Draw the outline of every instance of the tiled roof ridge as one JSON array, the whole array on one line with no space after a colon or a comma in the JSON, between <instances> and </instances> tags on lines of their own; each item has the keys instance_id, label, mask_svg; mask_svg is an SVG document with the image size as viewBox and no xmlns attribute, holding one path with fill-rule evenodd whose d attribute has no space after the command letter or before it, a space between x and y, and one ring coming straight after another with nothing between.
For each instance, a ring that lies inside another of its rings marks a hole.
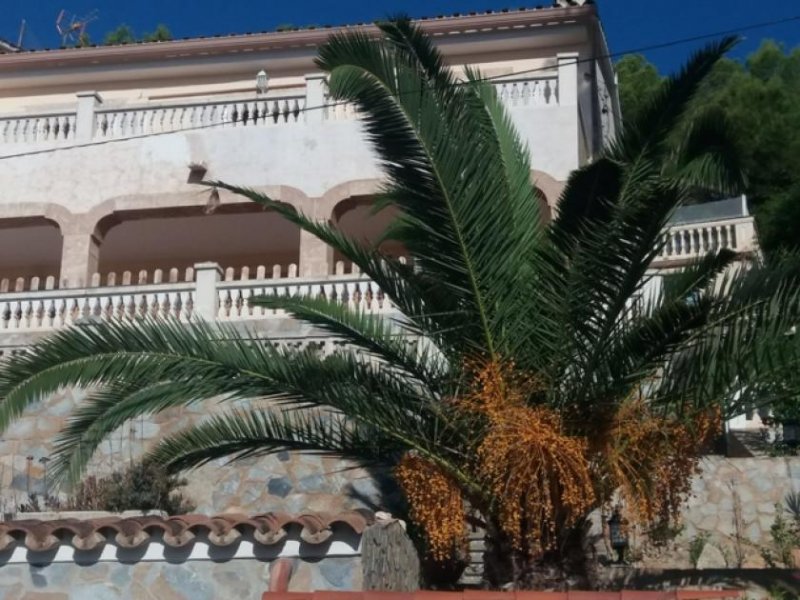
<instances>
[{"instance_id":1,"label":"tiled roof ridge","mask_svg":"<svg viewBox=\"0 0 800 600\"><path fill-rule=\"evenodd\" d=\"M137 517L103 517L86 519L22 520L0 522L0 553L22 544L30 551L49 551L63 544L70 544L80 550L90 550L112 541L122 548L135 548L150 542L153 533L160 533L164 545L177 548L187 545L200 533L206 534L209 542L216 546L228 546L245 534L252 534L254 541L263 545L272 545L286 538L291 527L300 527L300 540L310 544L322 544L330 538L336 525L346 526L359 535L376 520L372 511L357 509L339 513L312 512L295 515L279 512L270 512L253 515L234 513L215 515L191 514L166 517L152 515Z\"/></svg>"},{"instance_id":2,"label":"tiled roof ridge","mask_svg":"<svg viewBox=\"0 0 800 600\"><path fill-rule=\"evenodd\" d=\"M46 52L70 50L78 52L101 47L110 48L130 46L147 46L168 45L181 42L210 40L222 38L229 38L252 37L272 34L291 33L320 30L333 30L366 27L376 24L380 19L374 21L350 23L335 25L328 24L291 27L292 28L244 32L182 37L169 40L147 41L141 40L124 44L91 44L87 46L34 49L17 49L23 53ZM468 11L428 16L412 17L412 21L422 23L481 16L487 16L514 13L529 13L555 9L561 9L595 4L595 0L550 0L550 3L539 3L535 5L512 8L507 7L482 11Z\"/></svg>"}]
</instances>

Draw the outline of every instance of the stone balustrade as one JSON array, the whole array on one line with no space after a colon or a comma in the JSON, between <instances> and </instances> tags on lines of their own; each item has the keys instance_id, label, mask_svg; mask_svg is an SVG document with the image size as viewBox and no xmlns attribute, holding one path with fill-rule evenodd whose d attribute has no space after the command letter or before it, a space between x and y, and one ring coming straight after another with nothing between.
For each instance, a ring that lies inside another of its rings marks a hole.
<instances>
[{"instance_id":1,"label":"stone balustrade","mask_svg":"<svg viewBox=\"0 0 800 600\"><path fill-rule=\"evenodd\" d=\"M559 101L559 94L558 77L555 75L543 77L506 78L495 80L493 84L500 99L510 107L525 106L544 106L557 105Z\"/></svg>"},{"instance_id":2,"label":"stone balustrade","mask_svg":"<svg viewBox=\"0 0 800 600\"><path fill-rule=\"evenodd\" d=\"M66 145L100 140L134 138L140 136L219 127L273 126L325 120L334 121L357 119L358 114L353 104L331 101L320 87L323 83L319 75L307 77L306 86L283 91L279 90L264 97L256 97L254 93L246 97L173 101L156 101L134 105L108 105L95 93L80 93L74 109L27 114L0 115L0 145ZM492 80L499 96L510 108L555 106L559 104L560 87L558 74L543 76L537 74Z\"/></svg>"},{"instance_id":3,"label":"stone balustrade","mask_svg":"<svg viewBox=\"0 0 800 600\"><path fill-rule=\"evenodd\" d=\"M93 132L94 139L114 139L219 126L265 126L300 122L304 120L305 96L291 94L264 99L219 100L164 106L148 106L101 109L96 112L96 122Z\"/></svg>"},{"instance_id":4,"label":"stone balustrade","mask_svg":"<svg viewBox=\"0 0 800 600\"><path fill-rule=\"evenodd\" d=\"M185 322L195 317L223 321L257 319L284 316L280 312L252 306L249 299L262 295L289 296L316 296L331 299L353 308L373 312L391 311L390 303L373 283L354 268L345 275L344 263L337 263L336 275L320 278L299 278L296 264L274 266L268 278L266 266L259 266L253 272L246 267L238 271L231 269L224 271L215 263L200 263L181 272L177 269L148 271L140 271L135 278L129 270L120 277L115 273L108 274L102 286L99 273L92 276L92 287L75 289L55 289L53 277L47 277L45 289L39 289L39 278L32 278L26 291L24 278L16 280L16 291L8 291L8 280L2 280L7 289L0 296L0 332L46 331L66 326L85 319L122 320L148 316L159 318L175 318Z\"/></svg>"},{"instance_id":5,"label":"stone balustrade","mask_svg":"<svg viewBox=\"0 0 800 600\"><path fill-rule=\"evenodd\" d=\"M20 116L0 117L0 144L38 144L42 143L55 144L62 144L74 142L76 134L76 112L63 112L49 113L44 113Z\"/></svg>"},{"instance_id":6,"label":"stone balustrade","mask_svg":"<svg viewBox=\"0 0 800 600\"><path fill-rule=\"evenodd\" d=\"M694 259L719 249L728 249L742 253L756 251L756 243L754 221L752 215L741 218L677 225L670 228L667 234L667 240L656 262L660 265L666 262L680 261L688 259Z\"/></svg>"}]
</instances>

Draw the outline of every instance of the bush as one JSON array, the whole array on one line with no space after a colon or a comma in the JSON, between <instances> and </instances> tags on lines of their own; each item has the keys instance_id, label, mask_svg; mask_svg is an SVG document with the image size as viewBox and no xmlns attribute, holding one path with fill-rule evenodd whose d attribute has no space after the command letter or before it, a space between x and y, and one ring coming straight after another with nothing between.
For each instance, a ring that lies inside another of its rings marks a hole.
<instances>
[{"instance_id":1,"label":"bush","mask_svg":"<svg viewBox=\"0 0 800 600\"><path fill-rule=\"evenodd\" d=\"M170 474L162 467L154 463L143 462L131 465L128 469L101 478L90 476L78 484L68 498L63 501L50 497L44 499L44 508L51 510L80 510L119 512L130 510L151 511L163 511L170 515L183 514L191 511L195 508L178 490L186 485L186 480ZM37 512L41 510L42 501L33 493L27 504L19 507L20 512Z\"/></svg>"}]
</instances>

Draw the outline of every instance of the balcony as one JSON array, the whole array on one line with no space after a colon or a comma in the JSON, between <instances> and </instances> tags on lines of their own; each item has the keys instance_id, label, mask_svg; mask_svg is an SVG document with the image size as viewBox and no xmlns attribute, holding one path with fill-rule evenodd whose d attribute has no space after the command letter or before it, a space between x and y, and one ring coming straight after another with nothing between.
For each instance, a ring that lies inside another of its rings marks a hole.
<instances>
[{"instance_id":1,"label":"balcony","mask_svg":"<svg viewBox=\"0 0 800 600\"><path fill-rule=\"evenodd\" d=\"M320 76L308 76L306 86L272 92L262 98L253 96L207 99L112 106L105 106L98 94L79 94L75 108L14 115L0 115L0 145L47 147L64 146L103 140L120 140L144 136L214 128L261 127L282 126L321 120L350 120L358 117L352 105L328 101ZM559 79L556 73L551 75L499 78L494 84L499 96L511 110L538 107L554 107L559 105Z\"/></svg>"},{"instance_id":2,"label":"balcony","mask_svg":"<svg viewBox=\"0 0 800 600\"><path fill-rule=\"evenodd\" d=\"M316 296L332 299L350 307L376 313L389 311L391 307L380 290L355 268L351 273L344 274L344 263L338 262L338 274L325 277L299 278L294 264L285 276L267 277L262 266L252 279L247 268L236 274L232 268L224 273L217 263L200 263L181 274L174 268L165 275L162 270L139 272L135 283L131 283L131 272L123 273L121 285L113 285L115 274L110 274L108 280L112 285L100 285L99 276L94 277L91 287L78 289L53 289L53 279L49 278L44 289L38 289L38 280L28 283L29 291L13 291L0 294L0 333L50 331L87 319L128 320L139 317L172 318L185 322L194 317L220 321L243 321L285 316L281 313L249 305L249 298L258 295L294 296ZM25 280L18 279L17 288L25 287Z\"/></svg>"},{"instance_id":3,"label":"balcony","mask_svg":"<svg viewBox=\"0 0 800 600\"><path fill-rule=\"evenodd\" d=\"M746 257L758 251L758 247L754 219L748 212L746 197L735 198L680 208L671 219L666 243L653 265L660 268L680 267L708 253L722 249L728 249Z\"/></svg>"},{"instance_id":4,"label":"balcony","mask_svg":"<svg viewBox=\"0 0 800 600\"><path fill-rule=\"evenodd\" d=\"M87 319L128 320L146 316L158 318L169 317L185 322L195 317L223 322L244 322L287 318L283 313L252 306L248 300L258 295L295 296L316 296L335 300L346 306L374 313L389 313L394 309L380 289L353 265L337 260L330 275L299 276L298 263L221 268L217 263L207 262L179 268L108 271L92 275L89 286L76 287L54 277L6 278L0 280L0 335L18 333L44 333ZM736 199L683 208L677 212L667 235L667 243L653 266L657 269L677 268L706 253L721 248L729 248L745 256L757 251L753 218L747 214L745 198ZM347 229L351 226L345 218L339 225Z\"/></svg>"}]
</instances>

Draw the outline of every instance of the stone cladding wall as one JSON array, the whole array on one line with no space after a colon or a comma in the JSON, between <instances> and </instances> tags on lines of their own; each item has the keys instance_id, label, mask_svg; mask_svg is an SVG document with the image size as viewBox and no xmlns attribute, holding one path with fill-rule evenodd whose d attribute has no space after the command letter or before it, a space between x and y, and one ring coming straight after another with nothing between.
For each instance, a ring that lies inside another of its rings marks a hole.
<instances>
[{"instance_id":1,"label":"stone cladding wall","mask_svg":"<svg viewBox=\"0 0 800 600\"><path fill-rule=\"evenodd\" d=\"M85 565L71 563L53 563L42 566L23 564L6 565L0 568L0 600L236 600L260 598L269 585L269 563L253 559L240 559L226 562L192 561L176 564L160 561L121 564L116 562L101 562ZM331 557L313 561L295 560L295 571L290 580L289 591L325 590L329 591L361 589L360 557L342 558Z\"/></svg>"}]
</instances>

